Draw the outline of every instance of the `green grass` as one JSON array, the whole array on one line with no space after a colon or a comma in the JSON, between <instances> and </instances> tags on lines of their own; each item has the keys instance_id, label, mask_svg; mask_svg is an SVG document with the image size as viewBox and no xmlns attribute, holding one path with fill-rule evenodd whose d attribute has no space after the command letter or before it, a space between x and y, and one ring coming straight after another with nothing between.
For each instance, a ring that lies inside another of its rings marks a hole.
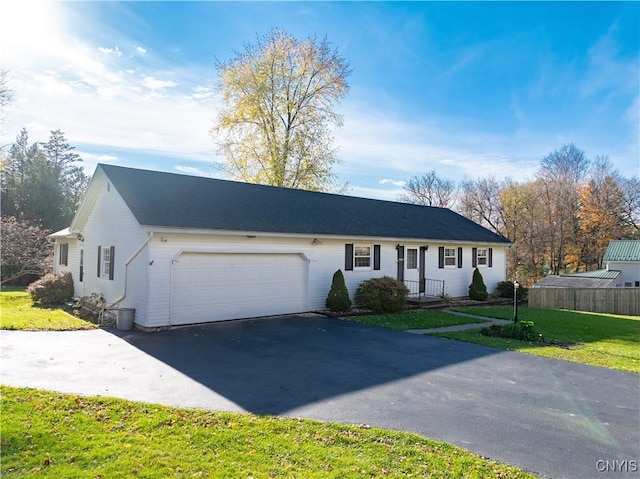
<instances>
[{"instance_id":1,"label":"green grass","mask_svg":"<svg viewBox=\"0 0 640 479\"><path fill-rule=\"evenodd\" d=\"M382 327L399 330L420 329L426 329L444 327L471 323L484 322L480 319L452 315L444 310L416 310L392 314L357 316L343 318L346 320L374 326Z\"/></svg>"},{"instance_id":2,"label":"green grass","mask_svg":"<svg viewBox=\"0 0 640 479\"><path fill-rule=\"evenodd\" d=\"M564 347L499 338L481 336L478 330L473 330L436 334L438 336L532 354L636 373L640 373L640 317L615 315L561 310L548 310L524 307L519 309L518 319L534 321L536 331L543 334L545 340L557 343ZM513 308L508 306L493 306L491 307L474 307L456 308L457 311L483 316L504 319L513 319Z\"/></svg>"},{"instance_id":3,"label":"green grass","mask_svg":"<svg viewBox=\"0 0 640 479\"><path fill-rule=\"evenodd\" d=\"M61 307L42 307L33 305L29 294L22 288L3 289L0 293L0 329L23 330L66 330L95 329L97 325L88 321L83 320L68 313Z\"/></svg>"},{"instance_id":4,"label":"green grass","mask_svg":"<svg viewBox=\"0 0 640 479\"><path fill-rule=\"evenodd\" d=\"M218 477L269 478L285 477L324 478L406 477L461 478L533 478L519 469L490 461L445 443L424 439L414 434L307 420L174 408L107 398L92 398L20 388L0 387L2 395L2 440L0 473L3 478L39 477L44 478L168 478Z\"/></svg>"}]
</instances>

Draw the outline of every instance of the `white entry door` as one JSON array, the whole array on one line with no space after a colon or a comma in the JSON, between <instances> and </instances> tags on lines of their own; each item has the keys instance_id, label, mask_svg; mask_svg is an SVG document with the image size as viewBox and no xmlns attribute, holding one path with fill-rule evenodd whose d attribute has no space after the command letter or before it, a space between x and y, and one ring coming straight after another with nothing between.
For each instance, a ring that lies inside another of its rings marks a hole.
<instances>
[{"instance_id":1,"label":"white entry door","mask_svg":"<svg viewBox=\"0 0 640 479\"><path fill-rule=\"evenodd\" d=\"M406 248L404 265L405 263L405 269L404 276L405 280L419 282L419 269L418 248L410 248Z\"/></svg>"},{"instance_id":2,"label":"white entry door","mask_svg":"<svg viewBox=\"0 0 640 479\"><path fill-rule=\"evenodd\" d=\"M171 325L190 324L244 318L302 312L307 310L308 263L300 254L183 253L172 264Z\"/></svg>"}]
</instances>

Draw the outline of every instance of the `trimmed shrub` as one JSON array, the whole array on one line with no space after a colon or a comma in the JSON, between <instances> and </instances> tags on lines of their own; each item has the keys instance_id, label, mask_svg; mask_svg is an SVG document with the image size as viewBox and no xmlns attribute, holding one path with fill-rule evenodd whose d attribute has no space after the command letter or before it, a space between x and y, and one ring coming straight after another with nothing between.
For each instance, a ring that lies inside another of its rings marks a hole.
<instances>
[{"instance_id":1,"label":"trimmed shrub","mask_svg":"<svg viewBox=\"0 0 640 479\"><path fill-rule=\"evenodd\" d=\"M481 301L485 301L488 297L488 294L486 286L484 283L483 278L478 268L476 267L473 273L472 282L469 287L469 295L470 299Z\"/></svg>"},{"instance_id":2,"label":"trimmed shrub","mask_svg":"<svg viewBox=\"0 0 640 479\"><path fill-rule=\"evenodd\" d=\"M534 321L520 321L515 323L502 325L493 325L487 328L481 329L480 333L485 336L489 336L520 340L537 342L543 339L542 334L536 333Z\"/></svg>"},{"instance_id":3,"label":"trimmed shrub","mask_svg":"<svg viewBox=\"0 0 640 479\"><path fill-rule=\"evenodd\" d=\"M494 296L504 298L514 299L514 283L511 281L503 281L499 282L494 293ZM526 299L528 291L528 288L525 288L521 285L518 291L518 299Z\"/></svg>"},{"instance_id":4,"label":"trimmed shrub","mask_svg":"<svg viewBox=\"0 0 640 479\"><path fill-rule=\"evenodd\" d=\"M30 284L27 289L34 303L43 305L56 304L61 304L71 299L74 292L74 286L72 276L70 272L66 272L55 275L53 274L48 274L36 281Z\"/></svg>"},{"instance_id":5,"label":"trimmed shrub","mask_svg":"<svg viewBox=\"0 0 640 479\"><path fill-rule=\"evenodd\" d=\"M331 287L325 304L328 309L333 312L343 312L348 310L351 306L351 302L342 271L339 268L333 275Z\"/></svg>"},{"instance_id":6,"label":"trimmed shrub","mask_svg":"<svg viewBox=\"0 0 640 479\"><path fill-rule=\"evenodd\" d=\"M502 281L497 284L496 289L493 296L504 298L514 298L514 283L511 281Z\"/></svg>"},{"instance_id":7,"label":"trimmed shrub","mask_svg":"<svg viewBox=\"0 0 640 479\"><path fill-rule=\"evenodd\" d=\"M409 291L403 283L387 276L379 277L363 281L358 287L355 296L356 303L365 307L376 313L382 313L399 312L404 310L405 301Z\"/></svg>"}]
</instances>

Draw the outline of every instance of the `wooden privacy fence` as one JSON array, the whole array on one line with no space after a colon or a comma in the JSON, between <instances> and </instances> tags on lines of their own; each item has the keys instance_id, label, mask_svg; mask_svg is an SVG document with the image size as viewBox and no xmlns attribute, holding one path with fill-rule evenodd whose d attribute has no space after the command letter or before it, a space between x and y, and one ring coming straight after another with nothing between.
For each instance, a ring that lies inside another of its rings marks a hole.
<instances>
[{"instance_id":1,"label":"wooden privacy fence","mask_svg":"<svg viewBox=\"0 0 640 479\"><path fill-rule=\"evenodd\" d=\"M551 309L564 309L612 314L640 316L640 288L531 288L528 292L528 306L533 307Z\"/></svg>"}]
</instances>

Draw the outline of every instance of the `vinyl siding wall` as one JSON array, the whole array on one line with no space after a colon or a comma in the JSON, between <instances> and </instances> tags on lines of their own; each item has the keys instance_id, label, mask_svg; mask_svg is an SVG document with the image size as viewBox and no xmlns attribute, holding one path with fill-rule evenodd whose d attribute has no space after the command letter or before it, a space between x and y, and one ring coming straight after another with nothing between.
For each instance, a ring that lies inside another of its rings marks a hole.
<instances>
[{"instance_id":1,"label":"vinyl siding wall","mask_svg":"<svg viewBox=\"0 0 640 479\"><path fill-rule=\"evenodd\" d=\"M108 304L114 302L125 294L125 263L144 242L147 237L147 233L143 231L118 193L112 186L103 181L100 185L100 192L81 230L84 242L77 241L75 247L69 249L69 257L79 258L79 250L84 249L84 281L79 284L78 279L79 264L73 267L77 296L87 296L94 292L103 293ZM98 277L98 246L107 247L114 246L114 279L110 280L106 278ZM125 300L119 305L122 307L141 307L137 298L145 293L142 288L134 294L127 293ZM138 287L142 286L139 280Z\"/></svg>"},{"instance_id":2,"label":"vinyl siding wall","mask_svg":"<svg viewBox=\"0 0 640 479\"><path fill-rule=\"evenodd\" d=\"M75 238L58 238L55 242L54 250L53 271L56 274L67 272L71 272L74 283L74 296L80 296L82 292L82 285L79 281L80 260L79 262L80 254L78 244L82 244ZM60 265L60 244L68 244L68 258L67 265Z\"/></svg>"},{"instance_id":3,"label":"vinyl siding wall","mask_svg":"<svg viewBox=\"0 0 640 479\"><path fill-rule=\"evenodd\" d=\"M347 287L352 298L361 281L386 275L395 278L397 274L397 241L381 241L377 239L338 239L317 237L323 243L312 245L313 238L272 237L259 235L255 238L249 238L245 235L232 235L156 233L148 245L144 261L140 260L140 270L134 274L129 273L129 295L146 296L144 291L145 276L142 265L147 265L148 289L148 299L144 305L142 300L135 300L136 314L136 322L147 327L165 326L170 324L171 298L171 264L184 252L235 253L293 253L305 255L309 262L308 301L307 310L324 309L333 274L340 268L343 272ZM473 271L471 258L473 245L463 245L463 268L438 269L438 247L444 244L430 243L426 256L426 278L445 280L445 292L453 297L467 295ZM347 243L357 245L380 245L380 269L345 271L345 247ZM480 268L489 291L493 291L498 282L505 280L504 246L493 246L493 266ZM408 247L420 247L426 243L400 243Z\"/></svg>"},{"instance_id":4,"label":"vinyl siding wall","mask_svg":"<svg viewBox=\"0 0 640 479\"><path fill-rule=\"evenodd\" d=\"M631 287L635 287L635 282L640 280L640 262L608 262L608 269L621 271L621 274L611 286L614 287L625 287L625 283L631 283Z\"/></svg>"}]
</instances>

